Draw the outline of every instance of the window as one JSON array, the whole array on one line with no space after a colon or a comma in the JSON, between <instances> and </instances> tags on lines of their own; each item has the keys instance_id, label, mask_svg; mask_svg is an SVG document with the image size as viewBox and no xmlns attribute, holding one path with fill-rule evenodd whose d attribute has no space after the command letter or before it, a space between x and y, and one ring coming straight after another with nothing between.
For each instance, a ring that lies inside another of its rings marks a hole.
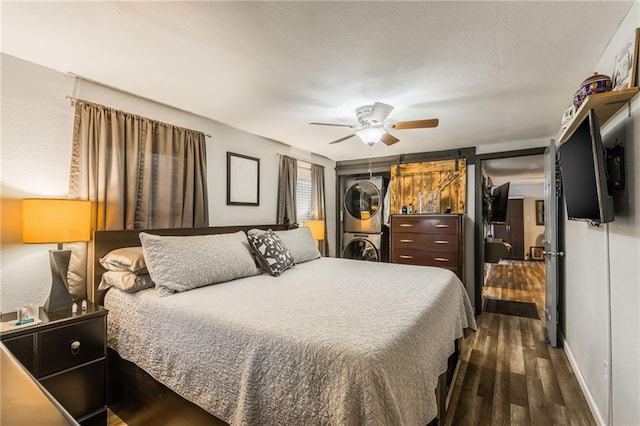
<instances>
[{"instance_id":1,"label":"window","mask_svg":"<svg viewBox=\"0 0 640 426\"><path fill-rule=\"evenodd\" d=\"M300 224L305 220L311 220L312 206L312 193L311 170L311 164L303 161L298 161L297 172L296 199L296 214L298 223Z\"/></svg>"}]
</instances>

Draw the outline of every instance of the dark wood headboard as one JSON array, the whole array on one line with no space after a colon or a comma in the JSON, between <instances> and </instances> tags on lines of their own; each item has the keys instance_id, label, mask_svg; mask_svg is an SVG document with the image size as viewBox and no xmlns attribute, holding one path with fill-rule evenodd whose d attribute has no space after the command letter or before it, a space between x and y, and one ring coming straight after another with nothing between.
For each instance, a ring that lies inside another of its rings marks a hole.
<instances>
[{"instance_id":1,"label":"dark wood headboard","mask_svg":"<svg viewBox=\"0 0 640 426\"><path fill-rule=\"evenodd\" d=\"M140 231L158 235L180 236L197 235L208 235L230 233L241 231L245 232L255 228L262 229L285 230L291 227L288 225L253 225L249 226L234 226L194 228L152 229L127 230L109 231L94 231L92 243L92 251L90 260L92 268L87 288L88 298L95 303L102 304L105 291L99 291L98 287L100 283L101 277L105 270L99 262L99 259L111 251L118 248L141 246L139 235Z\"/></svg>"}]
</instances>

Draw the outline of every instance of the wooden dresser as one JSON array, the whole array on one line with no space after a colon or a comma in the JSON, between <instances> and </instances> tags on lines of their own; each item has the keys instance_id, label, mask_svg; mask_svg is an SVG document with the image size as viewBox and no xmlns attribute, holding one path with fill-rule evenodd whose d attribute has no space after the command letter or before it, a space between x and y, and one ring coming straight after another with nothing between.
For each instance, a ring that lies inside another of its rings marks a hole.
<instances>
[{"instance_id":1,"label":"wooden dresser","mask_svg":"<svg viewBox=\"0 0 640 426\"><path fill-rule=\"evenodd\" d=\"M456 273L459 278L464 282L463 230L464 216L460 214L425 214L423 215L393 215L391 222L391 262L416 265L435 266L449 269Z\"/></svg>"}]
</instances>

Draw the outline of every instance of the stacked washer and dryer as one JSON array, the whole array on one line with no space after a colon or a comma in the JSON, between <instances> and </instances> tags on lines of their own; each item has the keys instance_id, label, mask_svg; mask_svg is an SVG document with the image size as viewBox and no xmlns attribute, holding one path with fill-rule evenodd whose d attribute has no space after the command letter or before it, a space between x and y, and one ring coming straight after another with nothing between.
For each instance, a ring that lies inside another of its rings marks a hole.
<instances>
[{"instance_id":1,"label":"stacked washer and dryer","mask_svg":"<svg viewBox=\"0 0 640 426\"><path fill-rule=\"evenodd\" d=\"M343 217L344 229L342 258L380 262L382 258L381 253L382 239L384 187L381 175L371 177L350 179L346 181L346 189L343 201Z\"/></svg>"}]
</instances>

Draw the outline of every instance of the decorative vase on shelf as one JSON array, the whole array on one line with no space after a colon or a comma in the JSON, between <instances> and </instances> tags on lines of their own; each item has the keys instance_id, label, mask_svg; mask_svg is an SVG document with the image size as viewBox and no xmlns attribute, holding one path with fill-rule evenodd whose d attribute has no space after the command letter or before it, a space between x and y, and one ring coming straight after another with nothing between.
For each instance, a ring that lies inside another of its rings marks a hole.
<instances>
[{"instance_id":1,"label":"decorative vase on shelf","mask_svg":"<svg viewBox=\"0 0 640 426\"><path fill-rule=\"evenodd\" d=\"M592 76L583 81L580 88L574 95L573 104L577 112L586 97L593 94L611 91L612 86L611 77L595 72Z\"/></svg>"}]
</instances>

